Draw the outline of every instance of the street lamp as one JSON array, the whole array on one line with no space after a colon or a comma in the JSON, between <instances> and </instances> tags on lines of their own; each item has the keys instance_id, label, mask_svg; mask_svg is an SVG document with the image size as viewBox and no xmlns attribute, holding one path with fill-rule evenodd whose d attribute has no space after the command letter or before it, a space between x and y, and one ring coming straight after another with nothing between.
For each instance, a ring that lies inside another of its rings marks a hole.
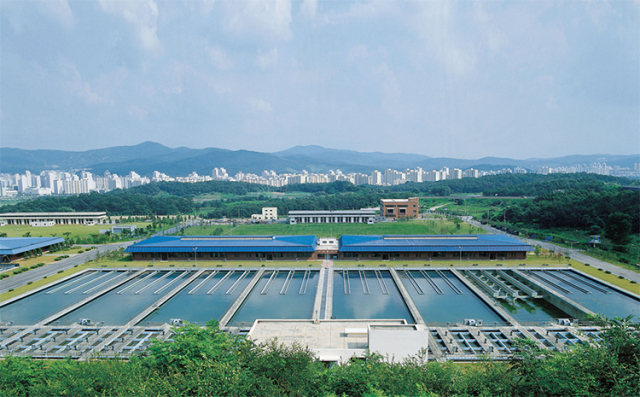
<instances>
[{"instance_id":1,"label":"street lamp","mask_svg":"<svg viewBox=\"0 0 640 397\"><path fill-rule=\"evenodd\" d=\"M199 247L194 247L194 253L195 263L195 267L197 267L197 248Z\"/></svg>"}]
</instances>

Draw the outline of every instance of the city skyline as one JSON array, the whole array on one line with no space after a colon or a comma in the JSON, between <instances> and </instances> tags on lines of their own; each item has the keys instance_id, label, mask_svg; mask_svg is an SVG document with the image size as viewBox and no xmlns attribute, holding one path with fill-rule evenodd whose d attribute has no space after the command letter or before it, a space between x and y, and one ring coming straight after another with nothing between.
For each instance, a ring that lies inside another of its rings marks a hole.
<instances>
[{"instance_id":1,"label":"city skyline","mask_svg":"<svg viewBox=\"0 0 640 397\"><path fill-rule=\"evenodd\" d=\"M274 152L298 145L316 145L367 152L414 153L433 157L478 158L489 156L529 159L581 154L636 154L640 145L640 47L638 2L429 2L207 1L182 3L166 1L62 1L2 2L0 6L2 53L0 92L2 148L83 150L155 140L171 147L209 147Z\"/></svg>"}]
</instances>

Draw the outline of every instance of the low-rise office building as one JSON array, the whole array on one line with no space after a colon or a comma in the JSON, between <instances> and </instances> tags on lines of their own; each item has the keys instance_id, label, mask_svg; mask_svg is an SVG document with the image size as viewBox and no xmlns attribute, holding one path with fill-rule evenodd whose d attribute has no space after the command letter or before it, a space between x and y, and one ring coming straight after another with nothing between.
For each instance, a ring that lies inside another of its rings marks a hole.
<instances>
[{"instance_id":1,"label":"low-rise office building","mask_svg":"<svg viewBox=\"0 0 640 397\"><path fill-rule=\"evenodd\" d=\"M347 210L325 211L288 211L288 219L290 224L309 223L359 223L374 224L376 216L375 210L361 209L363 210Z\"/></svg>"},{"instance_id":2,"label":"low-rise office building","mask_svg":"<svg viewBox=\"0 0 640 397\"><path fill-rule=\"evenodd\" d=\"M126 231L127 232L131 234L135 233L137 229L137 225L115 225L108 229L100 229L99 232L101 234L107 234L107 231L108 232L115 235L116 234L121 234Z\"/></svg>"},{"instance_id":3,"label":"low-rise office building","mask_svg":"<svg viewBox=\"0 0 640 397\"><path fill-rule=\"evenodd\" d=\"M210 260L317 260L316 247L318 238L314 236L186 236L182 237L164 236L157 236L129 246L125 251L132 254L132 260L194 260L199 259Z\"/></svg>"},{"instance_id":4,"label":"low-rise office building","mask_svg":"<svg viewBox=\"0 0 640 397\"><path fill-rule=\"evenodd\" d=\"M0 214L0 219L4 221L9 225L29 225L36 222L38 226L42 226L42 222L53 223L57 225L93 225L103 223L106 219L106 212L23 212L19 213L4 213Z\"/></svg>"},{"instance_id":5,"label":"low-rise office building","mask_svg":"<svg viewBox=\"0 0 640 397\"><path fill-rule=\"evenodd\" d=\"M402 199L380 199L380 207L381 215L389 219L398 219L417 218L419 215L419 197L412 197L414 198Z\"/></svg>"},{"instance_id":6,"label":"low-rise office building","mask_svg":"<svg viewBox=\"0 0 640 397\"><path fill-rule=\"evenodd\" d=\"M278 215L277 214L277 207L263 207L262 209L262 213L260 214L252 214L251 219L254 222L258 222L272 220L277 220Z\"/></svg>"}]
</instances>

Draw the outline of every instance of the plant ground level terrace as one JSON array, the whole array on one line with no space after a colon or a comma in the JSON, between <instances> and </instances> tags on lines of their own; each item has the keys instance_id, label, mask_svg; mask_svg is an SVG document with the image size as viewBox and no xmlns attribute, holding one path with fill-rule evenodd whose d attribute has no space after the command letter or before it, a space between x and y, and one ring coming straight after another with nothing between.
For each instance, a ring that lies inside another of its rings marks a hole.
<instances>
[{"instance_id":1,"label":"plant ground level terrace","mask_svg":"<svg viewBox=\"0 0 640 397\"><path fill-rule=\"evenodd\" d=\"M534 251L530 245L508 236L496 235L344 235L339 238L319 238L315 236L194 236L174 237L160 236L151 238L128 247L125 251L131 254L134 261L198 260L290 260L294 261L327 259L366 260L391 260L396 258L404 260L451 260L455 259L524 260L528 251Z\"/></svg>"}]
</instances>

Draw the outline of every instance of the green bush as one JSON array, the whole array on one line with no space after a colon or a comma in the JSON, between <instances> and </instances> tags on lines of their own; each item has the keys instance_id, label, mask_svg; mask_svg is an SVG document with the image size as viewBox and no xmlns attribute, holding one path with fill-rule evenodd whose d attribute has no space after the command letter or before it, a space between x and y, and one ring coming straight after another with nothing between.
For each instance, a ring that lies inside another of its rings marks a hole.
<instances>
[{"instance_id":1,"label":"green bush","mask_svg":"<svg viewBox=\"0 0 640 397\"><path fill-rule=\"evenodd\" d=\"M132 357L129 361L114 359L79 361L66 360L50 361L8 356L0 361L0 395L7 396L312 396L485 396L541 397L550 396L636 396L640 377L640 346L639 325L627 319L610 320L598 317L593 319L603 327L600 345L577 345L564 352L540 349L535 341L515 339L511 342L518 348L511 362L484 360L474 364L460 365L449 362L426 362L424 352L399 362L377 354L369 354L363 359L355 359L348 363L328 368L317 361L313 351L298 344L285 345L274 340L258 345L247 339L221 332L214 320L203 328L189 324L173 330L172 341L153 341L143 355Z\"/></svg>"}]
</instances>

